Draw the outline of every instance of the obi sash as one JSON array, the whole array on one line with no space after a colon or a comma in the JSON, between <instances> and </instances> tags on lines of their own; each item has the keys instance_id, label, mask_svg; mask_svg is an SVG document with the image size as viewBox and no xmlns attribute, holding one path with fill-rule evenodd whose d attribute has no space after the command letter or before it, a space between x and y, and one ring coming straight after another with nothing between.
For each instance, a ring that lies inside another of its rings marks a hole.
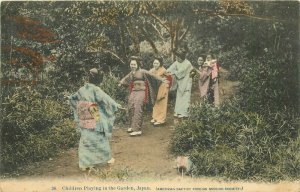
<instances>
[{"instance_id":1,"label":"obi sash","mask_svg":"<svg viewBox=\"0 0 300 192\"><path fill-rule=\"evenodd\" d=\"M78 101L77 106L77 115L78 113L79 123L80 127L88 129L95 129L96 125L96 122L100 121L100 116L99 109L97 103L86 101Z\"/></svg>"}]
</instances>

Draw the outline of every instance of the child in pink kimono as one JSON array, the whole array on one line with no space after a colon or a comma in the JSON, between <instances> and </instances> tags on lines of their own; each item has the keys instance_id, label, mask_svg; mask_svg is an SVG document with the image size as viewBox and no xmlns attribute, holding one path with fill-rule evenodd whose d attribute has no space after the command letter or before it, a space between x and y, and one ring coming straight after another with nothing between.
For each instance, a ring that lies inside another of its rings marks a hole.
<instances>
[{"instance_id":1,"label":"child in pink kimono","mask_svg":"<svg viewBox=\"0 0 300 192\"><path fill-rule=\"evenodd\" d=\"M164 80L160 77L156 76L145 70L141 68L140 58L133 56L130 60L130 64L131 72L127 75L120 81L119 86L124 85L129 85L130 93L128 103L128 110L131 116L131 124L130 128L126 131L132 136L138 136L142 135L143 112L143 108L144 104L149 103L153 105L157 97L157 91L161 84Z\"/></svg>"},{"instance_id":2,"label":"child in pink kimono","mask_svg":"<svg viewBox=\"0 0 300 192\"><path fill-rule=\"evenodd\" d=\"M215 106L219 106L220 102L219 99L219 94L218 77L219 67L217 63L217 60L213 59L211 55L207 55L206 60L203 64L203 58L201 57L198 58L199 71L199 83L200 97L208 99L209 102L214 104Z\"/></svg>"}]
</instances>

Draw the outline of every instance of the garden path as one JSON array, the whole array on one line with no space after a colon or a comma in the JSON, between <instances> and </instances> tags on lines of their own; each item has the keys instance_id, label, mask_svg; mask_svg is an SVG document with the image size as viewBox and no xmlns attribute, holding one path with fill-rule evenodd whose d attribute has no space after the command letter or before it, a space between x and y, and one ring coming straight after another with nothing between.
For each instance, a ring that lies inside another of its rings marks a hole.
<instances>
[{"instance_id":1,"label":"garden path","mask_svg":"<svg viewBox=\"0 0 300 192\"><path fill-rule=\"evenodd\" d=\"M101 168L98 170L89 174L91 176L97 176L103 178L129 177L132 178L138 177L143 178L166 179L180 176L174 168L175 164L175 158L168 151L169 142L174 126L172 112L173 108L170 107L166 124L165 126L157 127L153 127L150 122L151 118L150 114L146 114L144 118L144 124L143 135L139 137L130 138L126 132L127 127L115 127L111 144L113 155L115 159L115 163L109 167ZM73 148L62 152L57 156L41 162L35 163L19 171L19 175L18 178L41 178L56 177L54 178L86 177L88 173L80 171L78 167L78 159L77 148ZM221 69L220 90L221 95L220 96L222 101L234 93L234 89L239 83L227 80L228 71ZM193 91L192 100L196 101L199 97L196 85Z\"/></svg>"}]
</instances>

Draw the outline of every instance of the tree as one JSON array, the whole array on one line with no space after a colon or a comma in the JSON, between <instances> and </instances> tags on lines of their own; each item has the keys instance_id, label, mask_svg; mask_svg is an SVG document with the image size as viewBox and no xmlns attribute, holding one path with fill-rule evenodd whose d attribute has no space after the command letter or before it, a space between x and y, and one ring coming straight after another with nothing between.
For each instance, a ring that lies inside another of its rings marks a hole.
<instances>
[{"instance_id":1,"label":"tree","mask_svg":"<svg viewBox=\"0 0 300 192\"><path fill-rule=\"evenodd\" d=\"M49 50L58 42L56 39L56 34L41 22L41 21L24 16L16 14L12 11L18 10L19 13L23 11L13 2L7 2L6 10L2 10L7 14L2 14L1 19L3 24L2 31L2 54L1 54L3 76L3 83L7 85L15 85L36 83L39 80L38 75L42 70L45 61L55 61L55 56L51 54Z\"/></svg>"}]
</instances>

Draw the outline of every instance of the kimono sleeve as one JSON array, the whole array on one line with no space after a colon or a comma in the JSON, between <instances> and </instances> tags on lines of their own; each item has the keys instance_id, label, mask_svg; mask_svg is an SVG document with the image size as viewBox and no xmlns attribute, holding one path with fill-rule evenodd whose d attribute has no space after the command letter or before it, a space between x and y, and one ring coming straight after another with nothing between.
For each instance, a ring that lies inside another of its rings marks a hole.
<instances>
[{"instance_id":1,"label":"kimono sleeve","mask_svg":"<svg viewBox=\"0 0 300 192\"><path fill-rule=\"evenodd\" d=\"M144 74L146 81L147 79L148 85L149 90L147 94L149 97L151 105L154 105L155 103L156 98L157 96L158 90L163 80L161 77L157 77L156 75L152 74L149 72L145 70L144 69Z\"/></svg>"},{"instance_id":2,"label":"kimono sleeve","mask_svg":"<svg viewBox=\"0 0 300 192\"><path fill-rule=\"evenodd\" d=\"M110 114L111 115L117 111L118 110L117 105L118 107L118 103L114 100L112 98L99 88L95 90L95 99L97 103L101 103L101 102L105 104L105 107L106 109Z\"/></svg>"},{"instance_id":3,"label":"kimono sleeve","mask_svg":"<svg viewBox=\"0 0 300 192\"><path fill-rule=\"evenodd\" d=\"M149 71L144 70L145 75L149 78L154 79L159 82L162 82L163 80L160 76L156 75L155 75Z\"/></svg>"},{"instance_id":4,"label":"kimono sleeve","mask_svg":"<svg viewBox=\"0 0 300 192\"><path fill-rule=\"evenodd\" d=\"M185 76L189 74L192 68L192 66L190 62L188 61L184 61L187 63L181 63L183 64L179 67L177 69L174 74L175 75L178 80L179 78L179 80L184 78Z\"/></svg>"},{"instance_id":5,"label":"kimono sleeve","mask_svg":"<svg viewBox=\"0 0 300 192\"><path fill-rule=\"evenodd\" d=\"M177 65L176 67L177 63L176 65L177 62L174 62L166 71L167 74L168 72L172 74L172 75L176 73L177 69Z\"/></svg>"},{"instance_id":6,"label":"kimono sleeve","mask_svg":"<svg viewBox=\"0 0 300 192\"><path fill-rule=\"evenodd\" d=\"M76 93L70 96L69 97L70 104L71 106L72 111L73 109L75 121L79 119L78 118L76 110L77 101L79 100L79 95L80 94Z\"/></svg>"},{"instance_id":7,"label":"kimono sleeve","mask_svg":"<svg viewBox=\"0 0 300 192\"><path fill-rule=\"evenodd\" d=\"M76 122L78 126L76 127L77 133L80 130L79 125L79 118L77 112L77 103L79 99L79 95L78 92L74 94L70 96L69 95L70 106L71 104L71 109L73 112L74 117L74 121Z\"/></svg>"}]
</instances>

